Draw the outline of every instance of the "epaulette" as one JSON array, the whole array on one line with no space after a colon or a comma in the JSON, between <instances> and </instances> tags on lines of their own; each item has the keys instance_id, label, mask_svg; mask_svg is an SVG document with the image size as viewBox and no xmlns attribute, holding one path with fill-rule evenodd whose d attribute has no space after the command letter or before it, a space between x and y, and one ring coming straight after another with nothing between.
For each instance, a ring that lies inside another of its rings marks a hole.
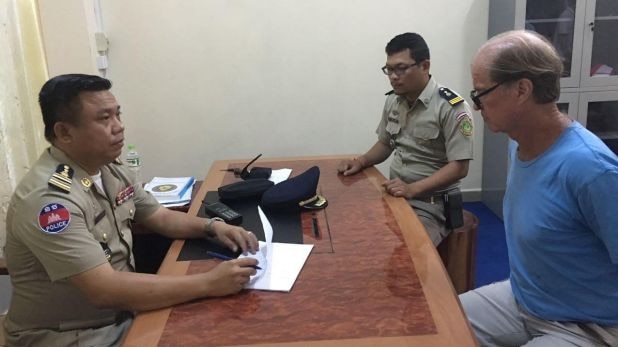
<instances>
[{"instance_id":1,"label":"epaulette","mask_svg":"<svg viewBox=\"0 0 618 347\"><path fill-rule=\"evenodd\" d=\"M464 101L464 99L449 89L445 87L440 87L439 90L439 95L443 98L448 101L451 106L454 106Z\"/></svg>"},{"instance_id":2,"label":"epaulette","mask_svg":"<svg viewBox=\"0 0 618 347\"><path fill-rule=\"evenodd\" d=\"M66 164L59 164L55 172L51 177L48 182L48 184L50 187L66 193L70 193L73 174L74 174L74 170L70 166Z\"/></svg>"},{"instance_id":3,"label":"epaulette","mask_svg":"<svg viewBox=\"0 0 618 347\"><path fill-rule=\"evenodd\" d=\"M114 161L114 164L121 165L123 165L123 163L120 158L116 158Z\"/></svg>"},{"instance_id":4,"label":"epaulette","mask_svg":"<svg viewBox=\"0 0 618 347\"><path fill-rule=\"evenodd\" d=\"M393 94L394 92L394 90L391 90L388 92L384 94L387 95L387 96Z\"/></svg>"}]
</instances>

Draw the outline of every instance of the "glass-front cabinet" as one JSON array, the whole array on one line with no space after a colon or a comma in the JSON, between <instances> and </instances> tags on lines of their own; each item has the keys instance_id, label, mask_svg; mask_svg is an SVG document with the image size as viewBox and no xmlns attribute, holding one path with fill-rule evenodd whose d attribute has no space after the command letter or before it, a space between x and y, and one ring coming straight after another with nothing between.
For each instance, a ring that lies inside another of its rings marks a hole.
<instances>
[{"instance_id":1,"label":"glass-front cabinet","mask_svg":"<svg viewBox=\"0 0 618 347\"><path fill-rule=\"evenodd\" d=\"M618 31L618 1L614 0L520 0L516 2L515 17L515 28L531 30L538 32L550 41L556 48L560 54L564 65L564 71L561 83L562 88L594 86L618 86L618 48L616 35Z\"/></svg>"},{"instance_id":2,"label":"glass-front cabinet","mask_svg":"<svg viewBox=\"0 0 618 347\"><path fill-rule=\"evenodd\" d=\"M618 91L607 91L605 92L595 92L581 93L579 99L578 121L604 141L608 147L618 154Z\"/></svg>"},{"instance_id":3,"label":"glass-front cabinet","mask_svg":"<svg viewBox=\"0 0 618 347\"><path fill-rule=\"evenodd\" d=\"M517 0L515 7L515 28L537 31L546 38L556 47L563 61L564 71L561 81L561 99L558 105L561 110L580 122L606 142L617 153L618 130L618 0Z\"/></svg>"},{"instance_id":4,"label":"glass-front cabinet","mask_svg":"<svg viewBox=\"0 0 618 347\"><path fill-rule=\"evenodd\" d=\"M580 80L581 56L585 10L584 1L568 0L528 0L517 2L517 16L515 28L535 31L547 38L556 48L561 56L564 66L563 77L561 81L562 87L579 87Z\"/></svg>"},{"instance_id":5,"label":"glass-front cabinet","mask_svg":"<svg viewBox=\"0 0 618 347\"><path fill-rule=\"evenodd\" d=\"M590 1L586 1L586 14L584 36L583 42L582 71L582 86L618 86L618 44L615 43L618 41L618 1L614 0L600 0Z\"/></svg>"}]
</instances>

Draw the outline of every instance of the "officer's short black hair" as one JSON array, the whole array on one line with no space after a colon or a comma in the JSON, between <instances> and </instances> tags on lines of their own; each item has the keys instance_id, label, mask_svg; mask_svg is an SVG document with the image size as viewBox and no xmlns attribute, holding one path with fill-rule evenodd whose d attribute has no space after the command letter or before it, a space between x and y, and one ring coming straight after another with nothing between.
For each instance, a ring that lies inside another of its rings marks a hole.
<instances>
[{"instance_id":1,"label":"officer's short black hair","mask_svg":"<svg viewBox=\"0 0 618 347\"><path fill-rule=\"evenodd\" d=\"M56 136L53 129L55 124L60 121L63 121L75 124L79 123L78 113L81 108L79 93L86 91L98 91L109 90L112 83L108 80L99 76L82 74L65 74L54 77L46 82L42 87L39 93L39 102L45 127L45 138L51 142Z\"/></svg>"},{"instance_id":2,"label":"officer's short black hair","mask_svg":"<svg viewBox=\"0 0 618 347\"><path fill-rule=\"evenodd\" d=\"M404 51L405 49L409 49L412 60L413 59L418 63L430 59L430 53L427 44L420 34L407 32L396 36L387 43L385 50L388 56Z\"/></svg>"}]
</instances>

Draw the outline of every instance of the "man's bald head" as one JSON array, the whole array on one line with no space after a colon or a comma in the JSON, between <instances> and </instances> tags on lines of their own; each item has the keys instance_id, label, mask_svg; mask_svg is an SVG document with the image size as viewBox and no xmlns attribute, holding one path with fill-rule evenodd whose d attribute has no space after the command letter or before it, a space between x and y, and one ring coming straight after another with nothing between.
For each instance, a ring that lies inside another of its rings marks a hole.
<instances>
[{"instance_id":1,"label":"man's bald head","mask_svg":"<svg viewBox=\"0 0 618 347\"><path fill-rule=\"evenodd\" d=\"M563 64L557 51L543 36L531 31L516 30L500 34L487 41L480 49L475 58L475 63L481 58L485 63L491 80L496 83L526 78L532 82L534 87L533 94L536 103L543 104L557 101L560 94L560 79L563 69Z\"/></svg>"}]
</instances>

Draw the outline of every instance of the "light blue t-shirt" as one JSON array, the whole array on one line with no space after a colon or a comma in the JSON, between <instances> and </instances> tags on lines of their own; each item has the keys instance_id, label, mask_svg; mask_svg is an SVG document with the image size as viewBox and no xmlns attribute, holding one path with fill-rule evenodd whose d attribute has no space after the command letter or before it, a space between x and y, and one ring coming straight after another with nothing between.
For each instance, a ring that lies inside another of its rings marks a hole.
<instances>
[{"instance_id":1,"label":"light blue t-shirt","mask_svg":"<svg viewBox=\"0 0 618 347\"><path fill-rule=\"evenodd\" d=\"M514 295L517 301L527 312L546 320L592 322L604 325L618 325L618 158L599 138L574 121L549 149L533 160L523 162L517 158L517 143L512 141L509 148L510 166L504 203L504 218L511 271L511 282Z\"/></svg>"}]
</instances>

